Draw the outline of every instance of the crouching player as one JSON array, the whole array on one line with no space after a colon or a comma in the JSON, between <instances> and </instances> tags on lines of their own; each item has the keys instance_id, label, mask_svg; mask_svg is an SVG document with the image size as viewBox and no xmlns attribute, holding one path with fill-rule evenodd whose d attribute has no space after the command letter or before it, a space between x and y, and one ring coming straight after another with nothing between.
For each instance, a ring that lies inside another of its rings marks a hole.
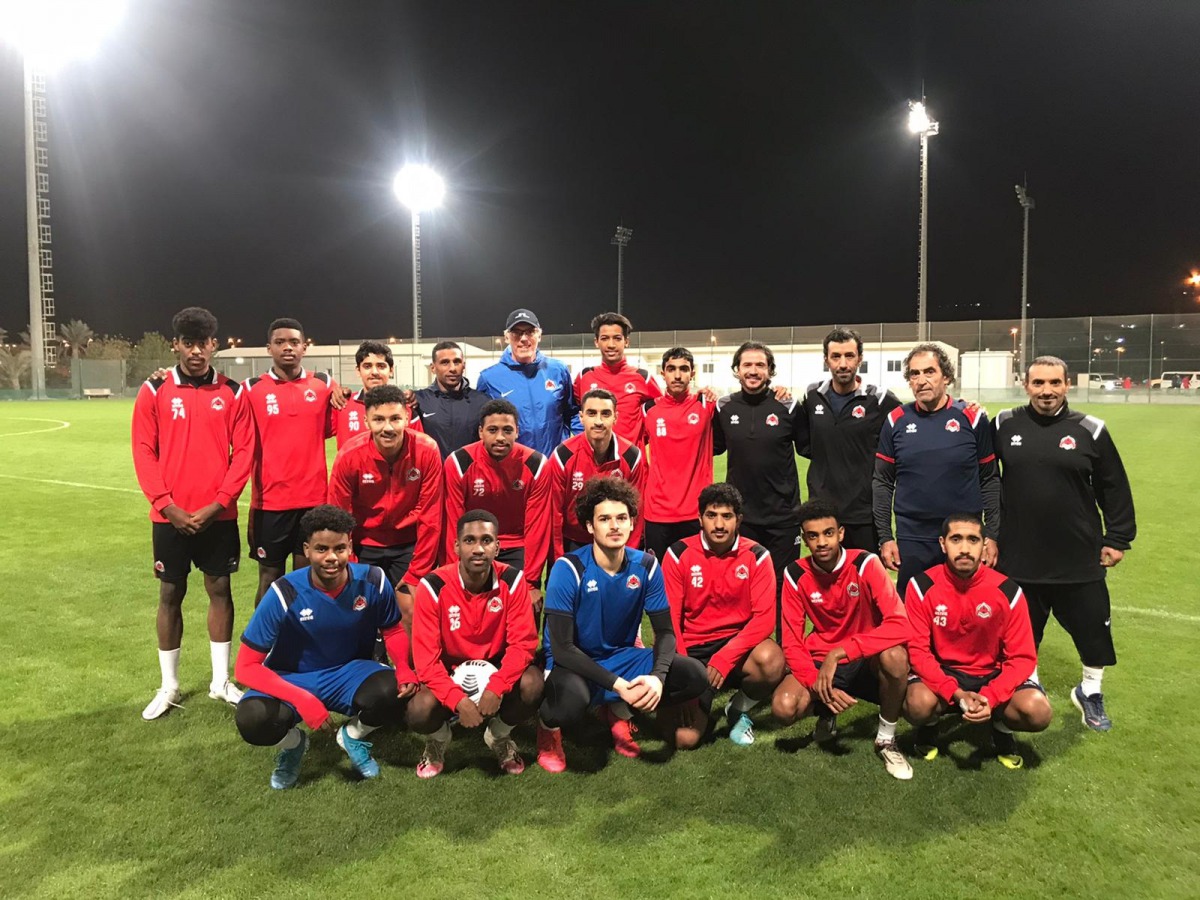
<instances>
[{"instance_id":1,"label":"crouching player","mask_svg":"<svg viewBox=\"0 0 1200 900\"><path fill-rule=\"evenodd\" d=\"M476 508L458 518L454 548L457 561L434 570L421 581L416 592L413 629L413 653L422 688L410 703L408 718L414 731L427 736L424 753L416 769L419 778L433 778L443 770L446 749L451 737L449 718L454 713L462 726L474 729L487 721L483 740L493 751L504 774L520 774L526 766L511 735L513 727L533 718L541 701L544 683L542 669L531 665L538 638L527 583L521 570L495 561L500 548L498 518L490 512ZM469 660L487 660L496 667L477 702L471 699L451 676L456 667Z\"/></svg>"},{"instance_id":2,"label":"crouching player","mask_svg":"<svg viewBox=\"0 0 1200 900\"><path fill-rule=\"evenodd\" d=\"M627 547L638 511L638 493L627 481L601 475L586 482L575 503L576 516L592 536L594 542L567 554L554 563L548 580L544 610L552 661L545 687L538 738L538 765L552 773L567 769L560 728L578 722L590 706L599 706L621 755L637 757L641 750L633 739L631 723L609 705L619 702L644 713L699 697L709 685L702 662L675 653L676 640L660 567L652 555ZM644 613L649 616L655 637L653 649L635 646Z\"/></svg>"},{"instance_id":3,"label":"crouching player","mask_svg":"<svg viewBox=\"0 0 1200 900\"><path fill-rule=\"evenodd\" d=\"M911 626L909 645L913 674L905 705L905 718L918 727L917 750L928 761L937 757L936 730L938 717L956 705L967 723L991 723L994 746L1000 763L1013 770L1024 765L1012 733L1044 731L1052 719L1052 710L1041 686L1035 681L1036 651L1026 600L1020 587L1012 580L981 563L984 541L981 519L973 513L951 515L944 523L940 540L946 561L912 578L906 589L906 606Z\"/></svg>"},{"instance_id":4,"label":"crouching player","mask_svg":"<svg viewBox=\"0 0 1200 900\"><path fill-rule=\"evenodd\" d=\"M782 605L784 652L791 674L784 678L772 700L772 712L785 726L811 713L818 717L814 738L820 744L837 737L836 716L863 700L878 704L879 712L875 748L889 774L900 780L912 779L912 767L896 745L895 730L903 705L909 672L908 657L903 645L910 632L904 608L893 584L875 553L842 548L843 532L833 505L816 499L800 506L801 537L811 556L791 563L785 569ZM812 632L805 637L805 618L813 624Z\"/></svg>"},{"instance_id":5,"label":"crouching player","mask_svg":"<svg viewBox=\"0 0 1200 900\"><path fill-rule=\"evenodd\" d=\"M724 710L730 726L730 739L739 746L754 744L754 732L749 710L771 696L785 674L782 648L770 638L775 626L775 576L769 552L762 546L739 535L742 512L742 495L729 483L707 485L699 494L701 534L673 543L663 561L663 575L677 638L677 652L705 663L709 685L699 699L678 708L679 720L674 729L675 746L681 750L697 747L708 727L715 693L726 687L738 688Z\"/></svg>"},{"instance_id":6,"label":"crouching player","mask_svg":"<svg viewBox=\"0 0 1200 900\"><path fill-rule=\"evenodd\" d=\"M323 504L305 512L299 523L304 555L310 564L273 582L244 631L235 669L237 679L249 688L237 708L236 724L245 742L280 748L270 787L281 790L295 785L310 738L296 726L301 720L312 730L331 731L330 710L352 717L335 734L361 778L375 778L380 772L365 738L378 727L401 723L409 698L418 691L417 676L407 666L409 643L390 582L381 568L349 562L355 519L341 509ZM371 659L377 632L381 632L391 659L400 661L395 670Z\"/></svg>"}]
</instances>

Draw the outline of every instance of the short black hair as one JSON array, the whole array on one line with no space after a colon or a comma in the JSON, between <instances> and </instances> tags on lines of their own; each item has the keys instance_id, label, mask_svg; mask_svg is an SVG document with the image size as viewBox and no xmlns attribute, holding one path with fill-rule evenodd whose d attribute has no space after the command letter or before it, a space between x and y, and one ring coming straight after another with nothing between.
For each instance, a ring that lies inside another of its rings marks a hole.
<instances>
[{"instance_id":1,"label":"short black hair","mask_svg":"<svg viewBox=\"0 0 1200 900\"><path fill-rule=\"evenodd\" d=\"M605 501L621 502L626 506L631 519L637 519L640 498L637 490L626 480L610 476L594 476L585 483L575 503L575 509L578 521L582 526L593 519L595 507Z\"/></svg>"},{"instance_id":2,"label":"short black hair","mask_svg":"<svg viewBox=\"0 0 1200 900\"><path fill-rule=\"evenodd\" d=\"M832 518L841 525L838 509L830 502L819 499L811 499L801 505L798 512L801 530L806 522L827 518Z\"/></svg>"},{"instance_id":3,"label":"short black hair","mask_svg":"<svg viewBox=\"0 0 1200 900\"><path fill-rule=\"evenodd\" d=\"M964 511L953 513L946 517L942 524L941 537L948 537L952 525L956 523L972 523L979 527L982 534L983 528L983 521L981 516L977 513Z\"/></svg>"},{"instance_id":4,"label":"short black hair","mask_svg":"<svg viewBox=\"0 0 1200 900\"><path fill-rule=\"evenodd\" d=\"M218 321L214 315L205 308L197 307L188 307L178 312L172 319L172 326L173 334L177 339L195 342L202 342L214 337L218 330Z\"/></svg>"},{"instance_id":5,"label":"short black hair","mask_svg":"<svg viewBox=\"0 0 1200 900\"><path fill-rule=\"evenodd\" d=\"M955 365L946 352L939 344L931 342L917 344L906 356L903 365L903 373L906 379L909 373L911 360L916 354L929 353L935 356L943 376L952 384L955 380Z\"/></svg>"},{"instance_id":6,"label":"short black hair","mask_svg":"<svg viewBox=\"0 0 1200 900\"><path fill-rule=\"evenodd\" d=\"M492 524L498 536L500 527L498 518L491 512L485 509L472 509L463 514L459 519L456 526L456 537L461 537L467 524L474 522L486 522Z\"/></svg>"},{"instance_id":7,"label":"short black hair","mask_svg":"<svg viewBox=\"0 0 1200 900\"><path fill-rule=\"evenodd\" d=\"M1063 371L1063 378L1065 382L1070 382L1070 372L1069 367L1066 361L1058 357L1054 356L1044 355L1031 360L1026 367L1024 382L1028 384L1030 369L1036 365L1061 367Z\"/></svg>"},{"instance_id":8,"label":"short black hair","mask_svg":"<svg viewBox=\"0 0 1200 900\"><path fill-rule=\"evenodd\" d=\"M825 336L823 343L823 355L827 357L829 352L829 345L832 343L842 343L853 340L856 345L857 355L862 358L863 344L861 336L857 331L838 327Z\"/></svg>"},{"instance_id":9,"label":"short black hair","mask_svg":"<svg viewBox=\"0 0 1200 900\"><path fill-rule=\"evenodd\" d=\"M670 359L685 359L694 371L695 363L693 355L690 350L684 347L678 346L669 349L663 354L662 361L662 366L663 370Z\"/></svg>"},{"instance_id":10,"label":"short black hair","mask_svg":"<svg viewBox=\"0 0 1200 900\"><path fill-rule=\"evenodd\" d=\"M388 384L375 387L365 392L362 399L366 410L386 404L397 404L406 405L405 391L395 385Z\"/></svg>"},{"instance_id":11,"label":"short black hair","mask_svg":"<svg viewBox=\"0 0 1200 900\"><path fill-rule=\"evenodd\" d=\"M602 388L593 388L582 395L580 402L580 410L588 399L599 399L606 400L612 403L615 411L617 403L616 397L612 392Z\"/></svg>"},{"instance_id":12,"label":"short black hair","mask_svg":"<svg viewBox=\"0 0 1200 900\"><path fill-rule=\"evenodd\" d=\"M375 355L382 356L387 362L389 369L394 369L394 362L393 355L388 345L381 342L368 340L361 343L355 355L356 367L360 366L368 355Z\"/></svg>"},{"instance_id":13,"label":"short black hair","mask_svg":"<svg viewBox=\"0 0 1200 900\"><path fill-rule=\"evenodd\" d=\"M450 340L443 340L434 345L431 352L431 362L437 363L437 355L440 351L447 350L458 350L463 352L459 344Z\"/></svg>"},{"instance_id":14,"label":"short black hair","mask_svg":"<svg viewBox=\"0 0 1200 900\"><path fill-rule=\"evenodd\" d=\"M633 327L629 319L620 313L610 312L606 312L598 315L592 319L590 325L593 331L595 337L599 338L599 331L602 326L616 325L620 326L626 339L632 331Z\"/></svg>"},{"instance_id":15,"label":"short black hair","mask_svg":"<svg viewBox=\"0 0 1200 900\"><path fill-rule=\"evenodd\" d=\"M745 342L736 349L733 359L732 369L736 372L740 363L741 358L744 352L753 350L763 352L766 356L768 367L768 373L772 378L776 373L776 367L774 354L768 346L761 342L751 340Z\"/></svg>"},{"instance_id":16,"label":"short black hair","mask_svg":"<svg viewBox=\"0 0 1200 900\"><path fill-rule=\"evenodd\" d=\"M743 513L743 497L736 487L726 482L719 482L708 485L699 493L699 512L702 517L708 506L730 506L735 514L740 517Z\"/></svg>"},{"instance_id":17,"label":"short black hair","mask_svg":"<svg viewBox=\"0 0 1200 900\"><path fill-rule=\"evenodd\" d=\"M519 414L513 403L503 399L491 399L484 403L480 409L479 418L479 424L481 428L487 418L494 415L508 415L519 421Z\"/></svg>"},{"instance_id":18,"label":"short black hair","mask_svg":"<svg viewBox=\"0 0 1200 900\"><path fill-rule=\"evenodd\" d=\"M274 319L270 324L267 333L267 341L270 342L275 331L282 329L293 329L299 331L302 338L305 337L304 329L300 322L294 318L286 317Z\"/></svg>"},{"instance_id":19,"label":"short black hair","mask_svg":"<svg viewBox=\"0 0 1200 900\"><path fill-rule=\"evenodd\" d=\"M302 515L299 525L300 536L306 544L314 533L320 531L329 531L339 534L352 535L357 523L350 513L336 506L326 504L314 507Z\"/></svg>"}]
</instances>

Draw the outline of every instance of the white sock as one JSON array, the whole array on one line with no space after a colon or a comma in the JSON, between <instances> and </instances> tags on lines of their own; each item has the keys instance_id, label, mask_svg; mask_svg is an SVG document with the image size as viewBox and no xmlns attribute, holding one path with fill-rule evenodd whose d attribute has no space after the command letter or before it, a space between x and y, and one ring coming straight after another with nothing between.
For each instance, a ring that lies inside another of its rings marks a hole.
<instances>
[{"instance_id":1,"label":"white sock","mask_svg":"<svg viewBox=\"0 0 1200 900\"><path fill-rule=\"evenodd\" d=\"M231 642L216 642L210 641L210 653L212 665L212 678L211 685L216 688L222 687L228 680L230 654L231 650Z\"/></svg>"},{"instance_id":2,"label":"white sock","mask_svg":"<svg viewBox=\"0 0 1200 900\"><path fill-rule=\"evenodd\" d=\"M1005 734L1012 734L1013 732L1010 726L1009 726L1001 719L997 718L992 721L992 726L995 730Z\"/></svg>"},{"instance_id":3,"label":"white sock","mask_svg":"<svg viewBox=\"0 0 1200 900\"><path fill-rule=\"evenodd\" d=\"M877 744L890 742L895 739L896 722L889 722L880 716L878 720L877 734L875 740Z\"/></svg>"},{"instance_id":4,"label":"white sock","mask_svg":"<svg viewBox=\"0 0 1200 900\"><path fill-rule=\"evenodd\" d=\"M1101 693L1101 686L1104 668L1102 667L1095 667L1083 666L1082 670L1081 693L1085 696L1092 696Z\"/></svg>"},{"instance_id":5,"label":"white sock","mask_svg":"<svg viewBox=\"0 0 1200 900\"><path fill-rule=\"evenodd\" d=\"M538 723L538 727L542 729L547 731L556 732L561 729L558 727L554 727L548 726L539 716Z\"/></svg>"},{"instance_id":6,"label":"white sock","mask_svg":"<svg viewBox=\"0 0 1200 900\"><path fill-rule=\"evenodd\" d=\"M633 716L632 711L627 703L621 699L608 704L609 708L617 718L627 721L631 720Z\"/></svg>"},{"instance_id":7,"label":"white sock","mask_svg":"<svg viewBox=\"0 0 1200 900\"><path fill-rule=\"evenodd\" d=\"M510 734L514 727L501 720L499 716L494 716L489 722L487 728L494 741L500 741L506 739Z\"/></svg>"},{"instance_id":8,"label":"white sock","mask_svg":"<svg viewBox=\"0 0 1200 900\"><path fill-rule=\"evenodd\" d=\"M284 736L276 746L279 750L289 750L299 746L302 740L301 732L297 728L293 727L286 732Z\"/></svg>"},{"instance_id":9,"label":"white sock","mask_svg":"<svg viewBox=\"0 0 1200 900\"><path fill-rule=\"evenodd\" d=\"M161 687L165 690L179 690L179 679L178 674L179 668L180 648L172 650L158 650L161 674Z\"/></svg>"},{"instance_id":10,"label":"white sock","mask_svg":"<svg viewBox=\"0 0 1200 900\"><path fill-rule=\"evenodd\" d=\"M436 731L428 735L426 739L442 743L450 742L452 734L450 725L447 721Z\"/></svg>"},{"instance_id":11,"label":"white sock","mask_svg":"<svg viewBox=\"0 0 1200 900\"><path fill-rule=\"evenodd\" d=\"M730 709L739 713L747 713L759 702L747 696L742 690L738 690L732 697L730 701Z\"/></svg>"},{"instance_id":12,"label":"white sock","mask_svg":"<svg viewBox=\"0 0 1200 900\"><path fill-rule=\"evenodd\" d=\"M372 726L361 722L360 716L356 715L346 725L347 736L355 740L362 740L380 726Z\"/></svg>"},{"instance_id":13,"label":"white sock","mask_svg":"<svg viewBox=\"0 0 1200 900\"><path fill-rule=\"evenodd\" d=\"M1039 684L1041 683L1036 665L1029 678L1032 682Z\"/></svg>"}]
</instances>

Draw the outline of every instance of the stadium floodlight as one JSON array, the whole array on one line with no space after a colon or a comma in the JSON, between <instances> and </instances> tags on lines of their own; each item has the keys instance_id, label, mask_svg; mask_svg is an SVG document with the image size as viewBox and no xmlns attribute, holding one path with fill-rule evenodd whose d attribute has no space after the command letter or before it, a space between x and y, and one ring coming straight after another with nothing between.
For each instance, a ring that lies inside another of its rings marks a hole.
<instances>
[{"instance_id":1,"label":"stadium floodlight","mask_svg":"<svg viewBox=\"0 0 1200 900\"><path fill-rule=\"evenodd\" d=\"M411 217L413 289L413 337L414 343L421 338L420 227L420 213L440 207L445 195L445 185L443 179L429 167L417 164L410 164L403 167L394 180L393 189L400 202L409 209Z\"/></svg>"},{"instance_id":2,"label":"stadium floodlight","mask_svg":"<svg viewBox=\"0 0 1200 900\"><path fill-rule=\"evenodd\" d=\"M618 226L615 234L609 243L618 247L617 314L623 314L623 290L624 286L623 265L623 257L625 249L631 241L633 229L622 226Z\"/></svg>"},{"instance_id":3,"label":"stadium floodlight","mask_svg":"<svg viewBox=\"0 0 1200 900\"><path fill-rule=\"evenodd\" d=\"M46 366L56 357L52 261L50 244L49 155L45 92L45 73L74 58L90 56L124 13L125 0L0 0L0 38L16 47L23 56L29 309L32 395L37 400L45 395Z\"/></svg>"},{"instance_id":4,"label":"stadium floodlight","mask_svg":"<svg viewBox=\"0 0 1200 900\"><path fill-rule=\"evenodd\" d=\"M1019 202L1023 209L1024 226L1023 233L1022 282L1021 311L1021 336L1019 360L1019 372L1024 373L1026 368L1027 346L1025 336L1027 332L1028 294L1029 229L1030 225L1030 211L1035 208L1035 201L1028 193L1026 185L1015 185L1015 191Z\"/></svg>"},{"instance_id":5,"label":"stadium floodlight","mask_svg":"<svg viewBox=\"0 0 1200 900\"><path fill-rule=\"evenodd\" d=\"M927 249L928 139L939 132L939 124L929 116L923 99L919 101L909 101L908 129L920 138L920 208L919 231L918 292L918 343L929 340L926 301L927 271Z\"/></svg>"}]
</instances>

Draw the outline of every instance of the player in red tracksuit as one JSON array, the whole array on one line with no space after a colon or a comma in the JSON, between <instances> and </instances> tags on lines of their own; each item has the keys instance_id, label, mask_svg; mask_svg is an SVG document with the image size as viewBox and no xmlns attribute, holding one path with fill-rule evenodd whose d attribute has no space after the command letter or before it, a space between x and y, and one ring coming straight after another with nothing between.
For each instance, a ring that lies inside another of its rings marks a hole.
<instances>
[{"instance_id":1,"label":"player in red tracksuit","mask_svg":"<svg viewBox=\"0 0 1200 900\"><path fill-rule=\"evenodd\" d=\"M475 508L456 520L455 561L424 576L417 590L413 631L413 656L423 686L410 705L409 721L415 731L427 735L425 751L417 767L418 777L431 778L441 773L451 733L449 718L453 712L462 726L474 729L488 720L483 739L496 755L502 772L518 775L526 767L510 734L514 726L532 719L540 704L544 687L544 673L532 662L538 638L527 585L519 570L496 561L500 526L497 517L487 510ZM455 667L469 660L487 660L496 667L477 702L471 699L452 678Z\"/></svg>"},{"instance_id":2,"label":"player in red tracksuit","mask_svg":"<svg viewBox=\"0 0 1200 900\"><path fill-rule=\"evenodd\" d=\"M598 389L583 394L580 417L585 431L565 441L556 448L550 460L551 492L552 559L591 543L592 536L576 518L575 502L586 481L595 475L608 475L628 480L640 495L644 490L647 477L647 467L644 455L638 448L614 433L615 422L619 420L616 397L608 390ZM644 528L642 519L638 516L628 543L632 548L640 545Z\"/></svg>"},{"instance_id":3,"label":"player in red tracksuit","mask_svg":"<svg viewBox=\"0 0 1200 900\"><path fill-rule=\"evenodd\" d=\"M791 673L783 679L773 698L773 713L785 726L811 713L819 716L814 739L823 744L837 737L836 716L863 699L878 704L879 712L875 748L889 774L901 780L912 779L912 768L895 743L895 728L903 707L909 671L908 660L904 645L910 631L904 607L878 556L861 550L846 550L841 544L844 533L834 506L826 501L812 500L800 507L801 537L810 555L787 565L782 596L783 650ZM805 636L806 620L812 623L812 631Z\"/></svg>"},{"instance_id":4,"label":"player in red tracksuit","mask_svg":"<svg viewBox=\"0 0 1200 900\"><path fill-rule=\"evenodd\" d=\"M1007 768L1019 768L1023 763L1012 733L1044 731L1052 719L1052 710L1044 691L1035 679L1037 655L1026 599L1017 583L981 563L985 538L978 514L954 514L946 520L940 542L947 561L914 577L907 586L905 601L911 628L909 650L913 675L905 705L905 718L918 727L917 750L929 761L937 757L936 724L938 716L958 706L965 721L975 723L991 722L993 739L998 758Z\"/></svg>"},{"instance_id":5,"label":"player in red tracksuit","mask_svg":"<svg viewBox=\"0 0 1200 900\"><path fill-rule=\"evenodd\" d=\"M646 437L640 412L644 402L662 396L663 392L650 371L631 366L626 359L629 336L632 330L631 322L624 316L618 313L607 312L597 316L591 322L596 346L601 352L601 363L597 366L584 367L574 380L575 401L582 407L582 398L587 392L598 389L610 391L616 398L618 415L615 434L644 450Z\"/></svg>"},{"instance_id":6,"label":"player in red tracksuit","mask_svg":"<svg viewBox=\"0 0 1200 900\"><path fill-rule=\"evenodd\" d=\"M142 714L147 721L158 718L180 703L178 667L183 628L182 607L191 566L200 568L209 600L208 626L212 669L209 697L236 705L242 694L228 679L234 609L229 576L238 569L240 550L237 523L237 500L249 476L254 441L247 407L238 399L239 385L212 369L211 359L216 349L217 320L208 310L191 306L173 317L174 347L180 363L163 376L147 379L138 392L132 419L132 455L138 483L150 503L154 568L160 586L156 628L162 685Z\"/></svg>"},{"instance_id":7,"label":"player in red tracksuit","mask_svg":"<svg viewBox=\"0 0 1200 900\"><path fill-rule=\"evenodd\" d=\"M394 360L389 345L376 341L363 341L355 353L356 369L363 386L359 391L347 392L344 407L333 409L334 426L338 451L350 440L368 431L364 398L366 392L375 387L389 384L394 374ZM424 432L419 419L412 416L413 402L408 402L410 416L406 431Z\"/></svg>"},{"instance_id":8,"label":"player in red tracksuit","mask_svg":"<svg viewBox=\"0 0 1200 900\"><path fill-rule=\"evenodd\" d=\"M469 510L486 509L499 520L500 561L524 573L535 608L541 593L541 578L550 544L550 462L539 453L518 443L518 414L514 405L504 400L489 400L480 408L479 440L451 453L444 462L445 506L442 560L454 560L457 540L454 524Z\"/></svg>"},{"instance_id":9,"label":"player in red tracksuit","mask_svg":"<svg viewBox=\"0 0 1200 900\"><path fill-rule=\"evenodd\" d=\"M783 650L771 638L775 623L775 573L766 548L739 535L742 507L741 495L732 485L722 483L706 486L698 498L702 534L673 543L663 560L663 576L677 639L676 652L704 662L710 688L695 702L678 707L681 719L675 730L675 747L688 750L698 745L707 730L715 693L726 687L738 687L725 709L733 742L743 747L754 743L753 725L748 712L759 702L769 698L785 674Z\"/></svg>"},{"instance_id":10,"label":"player in red tracksuit","mask_svg":"<svg viewBox=\"0 0 1200 900\"><path fill-rule=\"evenodd\" d=\"M325 438L333 436L333 410L330 404L331 392L340 389L327 373L308 373L301 364L307 347L302 325L293 318L275 319L268 328L268 348L274 363L266 374L248 379L242 384L242 402L249 404L254 430L253 486L248 540L250 556L260 564L256 605L275 580L283 576L289 555L295 568L304 566L303 542L299 534L299 521L304 512L325 502L327 475Z\"/></svg>"},{"instance_id":11,"label":"player in red tracksuit","mask_svg":"<svg viewBox=\"0 0 1200 900\"><path fill-rule=\"evenodd\" d=\"M387 385L371 389L365 397L369 433L351 440L336 457L328 490L328 502L351 513L357 523L353 536L355 552L360 562L376 565L383 569L396 587L397 599L406 627L411 628L413 596L418 580L434 568L440 545L443 491L441 458L435 442L426 435L407 431L408 412L403 393L397 386Z\"/></svg>"}]
</instances>

